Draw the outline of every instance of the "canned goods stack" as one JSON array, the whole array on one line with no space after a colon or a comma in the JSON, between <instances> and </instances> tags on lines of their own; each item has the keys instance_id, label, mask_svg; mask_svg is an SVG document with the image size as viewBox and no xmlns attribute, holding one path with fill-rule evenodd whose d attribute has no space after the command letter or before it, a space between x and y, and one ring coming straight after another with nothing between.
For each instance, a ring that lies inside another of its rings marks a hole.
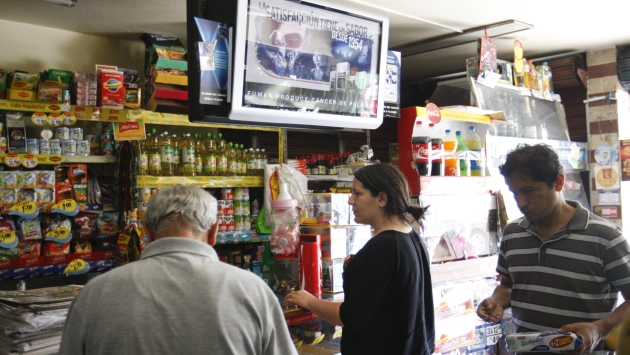
<instances>
[{"instance_id":1,"label":"canned goods stack","mask_svg":"<svg viewBox=\"0 0 630 355\"><path fill-rule=\"evenodd\" d=\"M80 155L85 156L90 155L89 143L83 139L83 129L79 127L74 127L70 128L66 127L56 127L54 139L50 140L51 141L45 139L39 140L39 143L41 154L51 154L56 155L60 154L64 155L73 156Z\"/></svg>"},{"instance_id":2,"label":"canned goods stack","mask_svg":"<svg viewBox=\"0 0 630 355\"><path fill-rule=\"evenodd\" d=\"M239 187L237 188L233 188L233 193L234 203L233 201L234 209L234 223L235 231L247 231L251 230L250 214L249 195L249 187Z\"/></svg>"},{"instance_id":3,"label":"canned goods stack","mask_svg":"<svg viewBox=\"0 0 630 355\"><path fill-rule=\"evenodd\" d=\"M102 155L109 156L113 156L114 154L114 142L113 131L111 130L104 130L102 135L101 138L101 149Z\"/></svg>"},{"instance_id":4,"label":"canned goods stack","mask_svg":"<svg viewBox=\"0 0 630 355\"><path fill-rule=\"evenodd\" d=\"M233 193L232 188L222 188L221 191L221 199L217 201L218 203L218 220L219 226L218 228L219 232L233 232L235 229L234 210L234 206Z\"/></svg>"}]
</instances>

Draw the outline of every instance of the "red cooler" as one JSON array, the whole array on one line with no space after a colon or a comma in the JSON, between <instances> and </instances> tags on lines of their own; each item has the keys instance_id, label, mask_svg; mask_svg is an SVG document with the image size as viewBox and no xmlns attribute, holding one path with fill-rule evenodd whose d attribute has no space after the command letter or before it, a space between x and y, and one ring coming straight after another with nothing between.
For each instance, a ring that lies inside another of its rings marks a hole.
<instances>
[{"instance_id":1,"label":"red cooler","mask_svg":"<svg viewBox=\"0 0 630 355\"><path fill-rule=\"evenodd\" d=\"M300 274L300 289L305 290L314 295L320 295L322 292L321 276L322 271L321 256L321 236L318 234L303 234L299 236L299 243L298 250L300 262L300 266L299 270Z\"/></svg>"}]
</instances>

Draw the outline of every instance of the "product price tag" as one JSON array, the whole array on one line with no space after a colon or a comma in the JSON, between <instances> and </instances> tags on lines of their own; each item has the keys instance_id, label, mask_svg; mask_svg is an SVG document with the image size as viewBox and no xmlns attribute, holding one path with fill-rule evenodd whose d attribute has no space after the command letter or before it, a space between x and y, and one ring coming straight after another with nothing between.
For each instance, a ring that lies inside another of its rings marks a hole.
<instances>
[{"instance_id":1,"label":"product price tag","mask_svg":"<svg viewBox=\"0 0 630 355\"><path fill-rule=\"evenodd\" d=\"M342 329L339 329L335 331L332 338L335 339L340 338L342 335Z\"/></svg>"},{"instance_id":2,"label":"product price tag","mask_svg":"<svg viewBox=\"0 0 630 355\"><path fill-rule=\"evenodd\" d=\"M70 199L66 199L57 203L52 206L51 212L57 213L61 213L65 215L72 216L76 215L79 211L79 209L77 204L75 200Z\"/></svg>"},{"instance_id":3,"label":"product price tag","mask_svg":"<svg viewBox=\"0 0 630 355\"><path fill-rule=\"evenodd\" d=\"M33 168L37 166L38 164L38 162L37 158L33 155L32 155L28 154L30 155L25 155L21 160L22 167L23 166L27 168Z\"/></svg>"},{"instance_id":4,"label":"product price tag","mask_svg":"<svg viewBox=\"0 0 630 355\"><path fill-rule=\"evenodd\" d=\"M64 243L64 244L68 242L70 238L70 231L67 227L61 226L47 232L45 236L47 240L52 241L58 243Z\"/></svg>"},{"instance_id":5,"label":"product price tag","mask_svg":"<svg viewBox=\"0 0 630 355\"><path fill-rule=\"evenodd\" d=\"M10 231L7 230L0 232L0 246L8 249L15 248L19 242L19 241L16 235L15 231Z\"/></svg>"},{"instance_id":6,"label":"product price tag","mask_svg":"<svg viewBox=\"0 0 630 355\"><path fill-rule=\"evenodd\" d=\"M531 96L531 90L527 88L523 87L522 87L518 90L520 91L520 95L525 96Z\"/></svg>"},{"instance_id":7,"label":"product price tag","mask_svg":"<svg viewBox=\"0 0 630 355\"><path fill-rule=\"evenodd\" d=\"M63 112L63 116L62 114L63 120L63 124L68 126L73 125L75 124L77 120L75 114L72 112Z\"/></svg>"},{"instance_id":8,"label":"product price tag","mask_svg":"<svg viewBox=\"0 0 630 355\"><path fill-rule=\"evenodd\" d=\"M67 276L83 274L87 273L90 269L90 265L85 260L81 259L76 259L72 261L71 261L64 270L63 273Z\"/></svg>"},{"instance_id":9,"label":"product price tag","mask_svg":"<svg viewBox=\"0 0 630 355\"><path fill-rule=\"evenodd\" d=\"M21 163L21 159L18 155L14 154L9 154L4 157L4 161L7 166L12 167L18 167Z\"/></svg>"},{"instance_id":10,"label":"product price tag","mask_svg":"<svg viewBox=\"0 0 630 355\"><path fill-rule=\"evenodd\" d=\"M541 91L537 90L532 90L532 95L537 98L543 99L543 93Z\"/></svg>"},{"instance_id":11,"label":"product price tag","mask_svg":"<svg viewBox=\"0 0 630 355\"><path fill-rule=\"evenodd\" d=\"M303 345L303 340L300 340L298 341L294 344L297 350L298 349Z\"/></svg>"},{"instance_id":12,"label":"product price tag","mask_svg":"<svg viewBox=\"0 0 630 355\"><path fill-rule=\"evenodd\" d=\"M50 113L48 117L48 124L55 127L58 126L59 126L63 123L63 119L59 113Z\"/></svg>"},{"instance_id":13,"label":"product price tag","mask_svg":"<svg viewBox=\"0 0 630 355\"><path fill-rule=\"evenodd\" d=\"M324 339L325 335L326 334L321 334L321 332L316 332L316 336L317 335L315 339L314 340L312 344L315 345L319 343ZM317 334L319 334L318 336Z\"/></svg>"},{"instance_id":14,"label":"product price tag","mask_svg":"<svg viewBox=\"0 0 630 355\"><path fill-rule=\"evenodd\" d=\"M46 124L48 116L45 113L41 112L35 112L31 117L32 122L36 125L38 126L42 126Z\"/></svg>"},{"instance_id":15,"label":"product price tag","mask_svg":"<svg viewBox=\"0 0 630 355\"><path fill-rule=\"evenodd\" d=\"M16 215L20 217L27 218L35 218L39 213L37 205L32 201L25 201L16 204L12 206L9 210L9 215Z\"/></svg>"}]
</instances>

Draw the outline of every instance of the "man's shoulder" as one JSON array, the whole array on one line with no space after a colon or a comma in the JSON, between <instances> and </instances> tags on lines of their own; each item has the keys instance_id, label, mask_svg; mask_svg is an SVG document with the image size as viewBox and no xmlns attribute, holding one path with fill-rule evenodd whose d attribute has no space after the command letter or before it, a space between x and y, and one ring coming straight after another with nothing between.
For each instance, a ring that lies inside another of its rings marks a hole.
<instances>
[{"instance_id":1,"label":"man's shoulder","mask_svg":"<svg viewBox=\"0 0 630 355\"><path fill-rule=\"evenodd\" d=\"M619 235L622 231L618 225L611 221L607 219L597 215L589 211L588 218L588 224L586 228L588 230L592 230L610 234L613 235Z\"/></svg>"},{"instance_id":2,"label":"man's shoulder","mask_svg":"<svg viewBox=\"0 0 630 355\"><path fill-rule=\"evenodd\" d=\"M527 230L521 226L521 224L525 219L525 217L521 217L516 219L515 219L508 222L508 223L504 229L504 235L505 235L522 232Z\"/></svg>"}]
</instances>

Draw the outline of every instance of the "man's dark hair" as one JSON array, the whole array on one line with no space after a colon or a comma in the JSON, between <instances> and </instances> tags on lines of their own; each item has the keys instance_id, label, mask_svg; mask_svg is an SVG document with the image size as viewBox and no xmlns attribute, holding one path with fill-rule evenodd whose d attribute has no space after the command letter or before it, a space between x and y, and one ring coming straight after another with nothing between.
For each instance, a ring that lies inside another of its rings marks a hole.
<instances>
[{"instance_id":1,"label":"man's dark hair","mask_svg":"<svg viewBox=\"0 0 630 355\"><path fill-rule=\"evenodd\" d=\"M506 178L516 172L520 174L527 175L534 181L540 181L546 183L549 187L553 186L559 175L563 173L563 168L560 163L558 155L549 145L543 144L532 145L524 144L519 144L516 148L508 153L505 163L500 168L500 173Z\"/></svg>"}]
</instances>

